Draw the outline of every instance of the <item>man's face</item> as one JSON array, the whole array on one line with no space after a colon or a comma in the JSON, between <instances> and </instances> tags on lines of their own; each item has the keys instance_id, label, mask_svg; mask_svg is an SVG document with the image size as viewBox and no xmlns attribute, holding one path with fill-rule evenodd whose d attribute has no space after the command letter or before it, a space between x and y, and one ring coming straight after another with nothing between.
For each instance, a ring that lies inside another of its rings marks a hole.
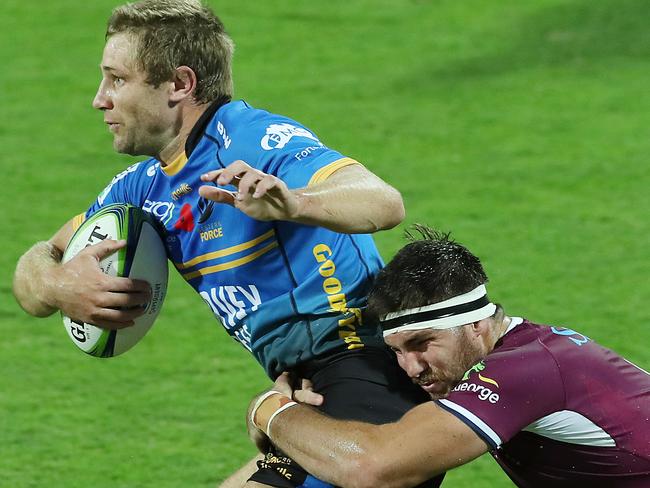
<instances>
[{"instance_id":1,"label":"man's face","mask_svg":"<svg viewBox=\"0 0 650 488\"><path fill-rule=\"evenodd\" d=\"M407 331L391 334L385 338L385 342L396 354L399 365L415 383L419 385L434 398L441 398L446 397L463 376L466 371L481 358L482 354L478 344L471 340L467 326L463 326L455 330L437 330L427 329L419 331Z\"/></svg>"},{"instance_id":2,"label":"man's face","mask_svg":"<svg viewBox=\"0 0 650 488\"><path fill-rule=\"evenodd\" d=\"M145 155L158 157L163 148L167 146L174 136L174 112L169 100L171 82L161 84L157 89L146 83L146 73L138 67L134 59L135 42L132 36L126 33L118 33L108 38L101 62L102 79L93 102L93 107L104 112L104 119L114 136L113 146L117 152L133 155Z\"/></svg>"}]
</instances>

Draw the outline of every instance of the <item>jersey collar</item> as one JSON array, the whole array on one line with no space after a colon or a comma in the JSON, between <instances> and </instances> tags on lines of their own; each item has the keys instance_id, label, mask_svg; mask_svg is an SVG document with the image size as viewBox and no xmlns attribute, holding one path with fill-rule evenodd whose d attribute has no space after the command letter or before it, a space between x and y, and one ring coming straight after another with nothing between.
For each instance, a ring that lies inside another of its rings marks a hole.
<instances>
[{"instance_id":1,"label":"jersey collar","mask_svg":"<svg viewBox=\"0 0 650 488\"><path fill-rule=\"evenodd\" d=\"M186 141L185 148L185 154L188 159L198 144L202 137L208 124L218 109L232 100L229 96L221 96L208 107L200 117L192 129Z\"/></svg>"}]
</instances>

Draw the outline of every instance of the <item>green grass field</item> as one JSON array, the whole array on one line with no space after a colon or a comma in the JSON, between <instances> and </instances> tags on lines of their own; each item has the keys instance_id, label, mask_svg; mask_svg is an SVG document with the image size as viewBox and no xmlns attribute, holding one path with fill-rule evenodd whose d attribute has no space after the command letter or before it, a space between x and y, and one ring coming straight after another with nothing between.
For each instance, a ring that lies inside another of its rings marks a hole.
<instances>
[{"instance_id":1,"label":"green grass field","mask_svg":"<svg viewBox=\"0 0 650 488\"><path fill-rule=\"evenodd\" d=\"M397 229L377 235L378 246L387 260L403 244L402 231L408 223L425 222L448 231L482 257L491 280L490 295L512 314L575 328L647 369L650 365L649 298L650 250L650 99L647 95L650 70L649 6L642 0L454 1L450 0L211 1L236 41L236 96L258 106L296 118L313 129L326 144L360 160L402 191L407 207L407 221ZM34 2L4 0L0 24L0 57L3 69L0 95L3 190L0 195L4 225L0 269L0 486L9 488L46 487L213 487L255 452L245 436L243 416L249 398L268 383L261 369L221 328L201 299L175 275L160 319L144 341L125 356L105 361L84 356L69 341L57 315L39 321L24 314L11 298L11 278L17 258L35 241L49 238L64 221L85 209L107 182L133 159L113 154L110 135L90 104L98 82L105 21L116 0ZM450 473L444 487L507 487L511 484L488 456Z\"/></svg>"}]
</instances>

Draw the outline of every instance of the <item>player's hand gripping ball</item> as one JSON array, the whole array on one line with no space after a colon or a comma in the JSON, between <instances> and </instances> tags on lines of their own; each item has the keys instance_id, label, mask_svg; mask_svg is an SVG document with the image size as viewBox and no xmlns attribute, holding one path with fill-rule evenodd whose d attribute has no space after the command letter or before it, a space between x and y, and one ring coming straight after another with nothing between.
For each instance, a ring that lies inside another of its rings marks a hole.
<instances>
[{"instance_id":1,"label":"player's hand gripping ball","mask_svg":"<svg viewBox=\"0 0 650 488\"><path fill-rule=\"evenodd\" d=\"M152 326L161 309L167 289L168 271L166 252L162 241L156 229L156 224L151 216L138 207L125 204L115 204L104 208L83 222L71 239L64 253L62 262L66 263L86 247L105 239L126 240L126 246L101 260L99 266L104 273L110 276L126 277L145 281L150 284L152 296L143 314L136 318L133 326L117 330L107 330L88 323L76 321L62 314L64 325L68 334L75 345L88 354L99 357L111 357L124 353L140 341Z\"/></svg>"}]
</instances>

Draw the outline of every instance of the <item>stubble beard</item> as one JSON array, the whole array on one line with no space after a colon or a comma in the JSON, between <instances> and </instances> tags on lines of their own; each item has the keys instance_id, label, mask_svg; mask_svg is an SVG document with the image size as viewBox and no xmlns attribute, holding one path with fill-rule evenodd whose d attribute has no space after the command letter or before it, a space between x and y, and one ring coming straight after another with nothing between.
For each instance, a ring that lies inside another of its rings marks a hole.
<instances>
[{"instance_id":1,"label":"stubble beard","mask_svg":"<svg viewBox=\"0 0 650 488\"><path fill-rule=\"evenodd\" d=\"M457 341L457 356L458 360L444 369L435 371L430 368L412 380L417 384L422 385L429 384L433 382L439 382L443 383L445 387L441 392L429 393L433 400L447 397L455 386L460 382L466 371L479 361L483 357L478 347L472 344L469 340L464 329L459 334Z\"/></svg>"},{"instance_id":2,"label":"stubble beard","mask_svg":"<svg viewBox=\"0 0 650 488\"><path fill-rule=\"evenodd\" d=\"M118 153L133 156L139 156L156 157L153 149L139 145L135 139L126 134L121 137L115 136L113 143L113 149Z\"/></svg>"}]
</instances>

